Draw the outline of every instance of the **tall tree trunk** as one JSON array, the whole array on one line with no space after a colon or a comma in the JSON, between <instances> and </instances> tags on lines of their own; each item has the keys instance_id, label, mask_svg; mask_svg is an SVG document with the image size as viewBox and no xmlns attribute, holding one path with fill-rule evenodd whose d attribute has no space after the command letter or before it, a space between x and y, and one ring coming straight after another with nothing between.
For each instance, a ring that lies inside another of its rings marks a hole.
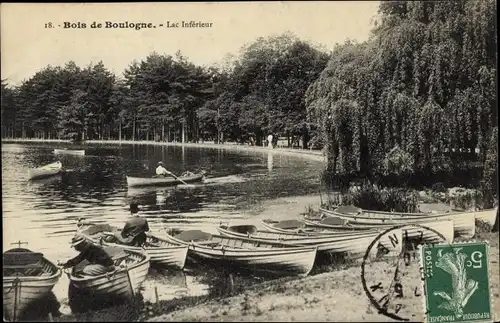
<instances>
[{"instance_id":1,"label":"tall tree trunk","mask_svg":"<svg viewBox=\"0 0 500 323\"><path fill-rule=\"evenodd\" d=\"M303 144L303 149L308 149L309 135L308 131L304 129L302 136Z\"/></svg>"},{"instance_id":2,"label":"tall tree trunk","mask_svg":"<svg viewBox=\"0 0 500 323\"><path fill-rule=\"evenodd\" d=\"M120 117L119 124L119 131L118 135L119 137L119 141L123 140L122 139L122 121Z\"/></svg>"},{"instance_id":3,"label":"tall tree trunk","mask_svg":"<svg viewBox=\"0 0 500 323\"><path fill-rule=\"evenodd\" d=\"M181 131L182 131L181 135L181 139L183 144L185 143L185 121L182 122L182 127Z\"/></svg>"},{"instance_id":4,"label":"tall tree trunk","mask_svg":"<svg viewBox=\"0 0 500 323\"><path fill-rule=\"evenodd\" d=\"M162 129L161 140L164 141L165 141L165 125L163 121L162 124Z\"/></svg>"},{"instance_id":5,"label":"tall tree trunk","mask_svg":"<svg viewBox=\"0 0 500 323\"><path fill-rule=\"evenodd\" d=\"M132 140L135 141L136 135L136 120L134 115L133 126Z\"/></svg>"}]
</instances>

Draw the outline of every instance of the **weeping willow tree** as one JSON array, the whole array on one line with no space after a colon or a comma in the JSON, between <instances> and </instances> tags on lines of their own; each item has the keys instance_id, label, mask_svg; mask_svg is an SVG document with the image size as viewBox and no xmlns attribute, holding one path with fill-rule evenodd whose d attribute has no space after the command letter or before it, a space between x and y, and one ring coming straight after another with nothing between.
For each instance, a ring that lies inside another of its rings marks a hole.
<instances>
[{"instance_id":1,"label":"weeping willow tree","mask_svg":"<svg viewBox=\"0 0 500 323\"><path fill-rule=\"evenodd\" d=\"M348 42L335 48L327 66L316 81L311 84L306 94L308 117L319 125L319 138L325 148L328 159L328 171L340 176L363 176L368 178L389 173L411 173L415 179L428 179L430 174L449 173L455 168L473 164L484 167L487 158L491 134L497 120L496 83L496 4L494 0L477 1L462 0L458 1L423 2L397 1L382 2L379 8L379 19L369 40L360 44ZM389 161L394 159L409 161L396 163ZM396 169L397 163L404 169Z\"/></svg>"}]
</instances>

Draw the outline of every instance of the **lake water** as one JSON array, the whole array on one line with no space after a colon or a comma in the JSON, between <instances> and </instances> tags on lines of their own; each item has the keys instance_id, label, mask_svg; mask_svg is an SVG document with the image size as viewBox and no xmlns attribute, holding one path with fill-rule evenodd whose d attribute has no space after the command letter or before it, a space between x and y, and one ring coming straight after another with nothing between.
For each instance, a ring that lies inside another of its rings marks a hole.
<instances>
[{"instance_id":1,"label":"lake water","mask_svg":"<svg viewBox=\"0 0 500 323\"><path fill-rule=\"evenodd\" d=\"M81 218L94 222L104 222L121 227L129 216L129 202L140 203L140 214L148 219L152 231L161 235L165 228L196 229L213 232L220 223L249 218L244 211L245 204L280 197L318 193L320 172L323 166L320 162L296 156L283 155L276 151L232 150L170 146L138 145L74 145L55 143L40 143L18 144L2 143L2 193L3 239L4 251L13 247L11 243L20 240L29 244L20 246L44 253L46 257L55 262L77 255L68 244L75 231L77 220ZM139 176L152 176L159 160L164 162L166 168L178 175L187 170L194 171L202 169L206 171L206 182L191 188L127 188L126 175ZM144 298L150 300L154 299L153 285L158 288L160 299L166 299L181 295L199 295L205 293L207 286L199 282L199 277L185 272L173 273L166 275L153 272L144 285ZM60 159L65 170L61 175L37 181L28 181L28 170ZM53 290L62 305L67 304L68 279L64 274ZM86 149L86 156L54 155L53 148ZM68 312L64 305L61 311Z\"/></svg>"}]
</instances>

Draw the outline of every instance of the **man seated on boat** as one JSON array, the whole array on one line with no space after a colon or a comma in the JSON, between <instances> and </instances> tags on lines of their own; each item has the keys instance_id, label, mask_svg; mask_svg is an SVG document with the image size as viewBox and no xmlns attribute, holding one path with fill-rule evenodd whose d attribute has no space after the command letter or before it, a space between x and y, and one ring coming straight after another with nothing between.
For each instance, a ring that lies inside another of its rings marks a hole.
<instances>
[{"instance_id":1,"label":"man seated on boat","mask_svg":"<svg viewBox=\"0 0 500 323\"><path fill-rule=\"evenodd\" d=\"M150 231L149 225L146 219L141 217L138 215L139 207L135 202L130 205L130 210L132 217L128 220L126 222L121 232L121 237L120 242L128 245L141 247L145 243L147 239L146 232Z\"/></svg>"},{"instance_id":2,"label":"man seated on boat","mask_svg":"<svg viewBox=\"0 0 500 323\"><path fill-rule=\"evenodd\" d=\"M157 165L158 165L156 169L156 176L159 177L163 177L167 175L169 175L173 176L173 173L169 171L165 168L164 169L163 164L160 160Z\"/></svg>"},{"instance_id":3,"label":"man seated on boat","mask_svg":"<svg viewBox=\"0 0 500 323\"><path fill-rule=\"evenodd\" d=\"M63 268L68 268L76 266L85 260L90 263L79 270L82 274L91 275L99 275L108 272L115 271L114 262L110 256L105 252L101 246L92 243L86 240L84 236L78 233L72 238L71 245L75 250L81 252L77 256L69 260L64 263L60 264Z\"/></svg>"}]
</instances>

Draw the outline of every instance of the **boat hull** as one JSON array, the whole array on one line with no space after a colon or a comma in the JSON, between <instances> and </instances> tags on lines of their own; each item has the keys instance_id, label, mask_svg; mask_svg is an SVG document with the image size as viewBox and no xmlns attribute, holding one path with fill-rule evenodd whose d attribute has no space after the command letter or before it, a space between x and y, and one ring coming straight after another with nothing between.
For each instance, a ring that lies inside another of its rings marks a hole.
<instances>
[{"instance_id":1,"label":"boat hull","mask_svg":"<svg viewBox=\"0 0 500 323\"><path fill-rule=\"evenodd\" d=\"M241 239L246 238L261 242L283 242L290 245L299 246L310 246L317 247L319 252L330 255L351 257L356 258L364 254L369 246L382 232L373 230L361 232L349 232L343 233L337 232L333 232L329 234L314 235L302 234L278 233L267 231L258 231L251 234L245 234L220 227L217 229L221 235ZM392 253L397 254L402 250L402 230L396 230L387 235L384 235L379 239L378 244L382 245ZM396 243L392 243L390 239L395 239Z\"/></svg>"},{"instance_id":2,"label":"boat hull","mask_svg":"<svg viewBox=\"0 0 500 323\"><path fill-rule=\"evenodd\" d=\"M85 150L78 150L60 149L54 149L53 153L57 155L61 154L74 155L82 156L85 155Z\"/></svg>"},{"instance_id":3,"label":"boat hull","mask_svg":"<svg viewBox=\"0 0 500 323\"><path fill-rule=\"evenodd\" d=\"M143 252L147 254L150 258L150 262L152 266L165 267L182 270L184 267L186 262L188 251L188 246L178 246L156 236L148 234L147 242L152 242L159 245L158 247L153 247L145 246L144 248L115 243L99 239L103 236L102 232L96 231L91 235L88 234L88 230L93 226L91 226L79 232L86 237L90 242L97 243L110 247L115 247L140 253ZM101 228L107 228L106 232L118 232L118 228L106 225Z\"/></svg>"},{"instance_id":4,"label":"boat hull","mask_svg":"<svg viewBox=\"0 0 500 323\"><path fill-rule=\"evenodd\" d=\"M454 220L444 220L442 221L436 221L420 223L420 225L424 226L435 231L428 230L409 224L401 228L404 237L413 240L421 241L427 243L453 242L454 236ZM330 226L334 231L338 230L337 226L332 226L308 220L304 220L306 226L312 228L318 228L321 230L328 230ZM353 230L370 230L374 228L374 225L370 224L352 224L348 226ZM380 230L387 230L394 226L390 225L376 225L375 227ZM444 236L445 240L442 240ZM439 234L443 236L442 238Z\"/></svg>"},{"instance_id":5,"label":"boat hull","mask_svg":"<svg viewBox=\"0 0 500 323\"><path fill-rule=\"evenodd\" d=\"M447 213L436 215L429 215L404 217L397 215L390 218L378 216L371 216L367 214L358 215L344 214L333 211L321 209L322 212L326 215L332 215L339 218L344 219L349 221L349 224L376 225L393 225L391 226L415 223L423 225L430 222L452 220L454 223L455 236L460 236L466 238L472 238L475 234L475 212Z\"/></svg>"},{"instance_id":6,"label":"boat hull","mask_svg":"<svg viewBox=\"0 0 500 323\"><path fill-rule=\"evenodd\" d=\"M316 257L317 249L313 247L295 247L282 244L268 244L266 248L264 243L258 248L259 243L249 240L228 238L219 236L215 236L219 244L214 247L204 245L200 243L183 241L167 234L166 239L173 243L189 246L189 250L188 257L197 262L208 265L213 263L222 264L226 264L234 268L238 268L257 273L270 274L280 276L307 276L312 269L314 265Z\"/></svg>"},{"instance_id":7,"label":"boat hull","mask_svg":"<svg viewBox=\"0 0 500 323\"><path fill-rule=\"evenodd\" d=\"M127 176L127 183L128 187L151 186L165 186L182 184L184 183L174 177L168 178L169 177L163 178L156 178L152 177L148 178ZM198 174L193 176L178 177L186 183L202 182L204 175L202 174Z\"/></svg>"},{"instance_id":8,"label":"boat hull","mask_svg":"<svg viewBox=\"0 0 500 323\"><path fill-rule=\"evenodd\" d=\"M62 169L62 164L60 163L51 163L53 164L45 165L45 166L29 170L29 174L28 176L29 180L32 180L44 178L56 175L60 173Z\"/></svg>"},{"instance_id":9,"label":"boat hull","mask_svg":"<svg viewBox=\"0 0 500 323\"><path fill-rule=\"evenodd\" d=\"M34 302L42 298L50 292L58 281L62 273L60 269L54 264L43 257L42 264L43 262L44 273L40 276L3 276L3 304L4 316L7 320L14 321L18 320L20 316L32 302Z\"/></svg>"},{"instance_id":10,"label":"boat hull","mask_svg":"<svg viewBox=\"0 0 500 323\"><path fill-rule=\"evenodd\" d=\"M133 261L124 268L120 267L113 273L109 275L105 274L94 276L77 277L71 272L66 272L72 286L83 293L98 296L107 297L132 298L138 291L142 284L145 280L150 266L149 256L134 251L124 250Z\"/></svg>"}]
</instances>

